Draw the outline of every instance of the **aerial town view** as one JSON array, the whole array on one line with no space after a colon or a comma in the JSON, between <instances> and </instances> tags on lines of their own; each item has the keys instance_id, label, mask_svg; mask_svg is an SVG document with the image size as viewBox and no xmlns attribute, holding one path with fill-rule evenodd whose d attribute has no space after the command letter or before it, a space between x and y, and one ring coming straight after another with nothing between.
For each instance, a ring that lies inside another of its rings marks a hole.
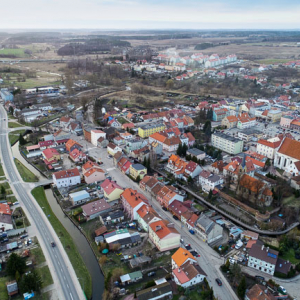
<instances>
[{"instance_id":1,"label":"aerial town view","mask_svg":"<svg viewBox=\"0 0 300 300\"><path fill-rule=\"evenodd\" d=\"M300 299L300 2L291 0L253 1L196 1L113 0L109 1L55 0L43 1L30 0L20 3L14 0L1 4L0 35L0 300L167 300L251 300Z\"/></svg>"}]
</instances>

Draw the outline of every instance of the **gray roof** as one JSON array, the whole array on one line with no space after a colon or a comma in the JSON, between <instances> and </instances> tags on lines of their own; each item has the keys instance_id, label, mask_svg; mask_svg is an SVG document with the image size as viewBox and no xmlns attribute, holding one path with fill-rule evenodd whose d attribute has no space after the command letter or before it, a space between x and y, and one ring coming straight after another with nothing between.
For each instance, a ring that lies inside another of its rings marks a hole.
<instances>
[{"instance_id":1,"label":"gray roof","mask_svg":"<svg viewBox=\"0 0 300 300\"><path fill-rule=\"evenodd\" d=\"M132 167L137 170L141 170L145 169L145 166L141 165L143 164L136 163L138 164L133 164Z\"/></svg>"},{"instance_id":2,"label":"gray roof","mask_svg":"<svg viewBox=\"0 0 300 300\"><path fill-rule=\"evenodd\" d=\"M149 124L143 125L139 128L141 128L145 130L146 129L150 129L160 127L164 125L163 123L155 123L153 124Z\"/></svg>"},{"instance_id":3,"label":"gray roof","mask_svg":"<svg viewBox=\"0 0 300 300\"><path fill-rule=\"evenodd\" d=\"M141 237L138 232L134 232L136 233L131 234L131 239L132 243L140 242L141 241Z\"/></svg>"},{"instance_id":4,"label":"gray roof","mask_svg":"<svg viewBox=\"0 0 300 300\"><path fill-rule=\"evenodd\" d=\"M225 139L229 141L237 143L238 142L242 142L241 140L236 138L220 132L215 132L217 133L213 133L213 136L217 136L221 138Z\"/></svg>"},{"instance_id":5,"label":"gray roof","mask_svg":"<svg viewBox=\"0 0 300 300\"><path fill-rule=\"evenodd\" d=\"M215 174L214 175L207 178L208 181L209 179L209 181L214 183L215 182L219 181L220 180L220 176L219 176Z\"/></svg>"},{"instance_id":6,"label":"gray roof","mask_svg":"<svg viewBox=\"0 0 300 300\"><path fill-rule=\"evenodd\" d=\"M187 151L187 152L195 156L197 156L205 153L205 152L196 148L192 148Z\"/></svg>"},{"instance_id":7,"label":"gray roof","mask_svg":"<svg viewBox=\"0 0 300 300\"><path fill-rule=\"evenodd\" d=\"M16 281L12 281L8 283L7 284L7 290L9 294L14 292L18 291L18 286Z\"/></svg>"},{"instance_id":8,"label":"gray roof","mask_svg":"<svg viewBox=\"0 0 300 300\"><path fill-rule=\"evenodd\" d=\"M199 218L198 217L197 224L198 224L207 229L213 222L213 221L208 218L208 217L202 214Z\"/></svg>"},{"instance_id":9,"label":"gray roof","mask_svg":"<svg viewBox=\"0 0 300 300\"><path fill-rule=\"evenodd\" d=\"M167 282L165 282L165 283L148 288L137 292L136 294L138 300L147 300L155 298L162 298L163 295L168 293L172 292L172 290L171 285Z\"/></svg>"},{"instance_id":10,"label":"gray roof","mask_svg":"<svg viewBox=\"0 0 300 300\"><path fill-rule=\"evenodd\" d=\"M249 251L249 257L251 256L274 265L276 265L276 264L278 257L278 251L276 251L267 247L255 244L254 244Z\"/></svg>"},{"instance_id":11,"label":"gray roof","mask_svg":"<svg viewBox=\"0 0 300 300\"><path fill-rule=\"evenodd\" d=\"M112 220L119 218L124 217L124 212L120 210L115 210L117 211L113 211L103 215L102 218L107 218L109 216L111 219Z\"/></svg>"},{"instance_id":12,"label":"gray roof","mask_svg":"<svg viewBox=\"0 0 300 300\"><path fill-rule=\"evenodd\" d=\"M262 133L261 131L254 128L247 128L243 130L240 132L247 135L257 134L261 134Z\"/></svg>"},{"instance_id":13,"label":"gray roof","mask_svg":"<svg viewBox=\"0 0 300 300\"><path fill-rule=\"evenodd\" d=\"M3 214L1 215L0 213L0 221L1 223L10 224L12 225L12 220L11 215Z\"/></svg>"}]
</instances>

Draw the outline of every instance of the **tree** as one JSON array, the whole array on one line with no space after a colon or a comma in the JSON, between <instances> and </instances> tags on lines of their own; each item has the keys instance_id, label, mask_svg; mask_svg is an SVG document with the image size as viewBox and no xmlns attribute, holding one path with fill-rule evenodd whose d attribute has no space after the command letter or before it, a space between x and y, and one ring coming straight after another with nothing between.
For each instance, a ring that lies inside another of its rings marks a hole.
<instances>
[{"instance_id":1,"label":"tree","mask_svg":"<svg viewBox=\"0 0 300 300\"><path fill-rule=\"evenodd\" d=\"M1 186L1 198L2 196L5 200L6 198L6 190L4 186L2 184Z\"/></svg>"},{"instance_id":2,"label":"tree","mask_svg":"<svg viewBox=\"0 0 300 300\"><path fill-rule=\"evenodd\" d=\"M143 162L143 164L146 168L147 166L147 159L145 155Z\"/></svg>"},{"instance_id":3,"label":"tree","mask_svg":"<svg viewBox=\"0 0 300 300\"><path fill-rule=\"evenodd\" d=\"M26 263L24 259L15 253L12 253L9 258L7 262L7 266L6 269L7 274L14 277L16 276L16 272L18 271L18 273L22 275L25 272L26 268Z\"/></svg>"},{"instance_id":4,"label":"tree","mask_svg":"<svg viewBox=\"0 0 300 300\"><path fill-rule=\"evenodd\" d=\"M14 109L12 106L9 106L9 112L12 116L13 115Z\"/></svg>"},{"instance_id":5,"label":"tree","mask_svg":"<svg viewBox=\"0 0 300 300\"><path fill-rule=\"evenodd\" d=\"M213 194L212 195L212 190L210 190L208 195L208 199L211 199Z\"/></svg>"},{"instance_id":6,"label":"tree","mask_svg":"<svg viewBox=\"0 0 300 300\"><path fill-rule=\"evenodd\" d=\"M149 156L146 162L146 167L149 172L151 164L150 158Z\"/></svg>"},{"instance_id":7,"label":"tree","mask_svg":"<svg viewBox=\"0 0 300 300\"><path fill-rule=\"evenodd\" d=\"M22 293L31 292L31 291L35 291L39 292L42 286L42 281L40 276L35 270L31 273L27 274L22 277L20 282L19 287Z\"/></svg>"},{"instance_id":8,"label":"tree","mask_svg":"<svg viewBox=\"0 0 300 300\"><path fill-rule=\"evenodd\" d=\"M235 263L233 264L232 264L230 268L231 276L232 279L234 284L236 284L239 280L241 276L241 268L239 264Z\"/></svg>"},{"instance_id":9,"label":"tree","mask_svg":"<svg viewBox=\"0 0 300 300\"><path fill-rule=\"evenodd\" d=\"M181 156L182 154L182 150L183 152L182 147L182 143L181 143L178 145L177 152L176 151L177 155Z\"/></svg>"},{"instance_id":10,"label":"tree","mask_svg":"<svg viewBox=\"0 0 300 300\"><path fill-rule=\"evenodd\" d=\"M27 143L22 134L20 134L19 137L19 144L21 145L25 145Z\"/></svg>"},{"instance_id":11,"label":"tree","mask_svg":"<svg viewBox=\"0 0 300 300\"><path fill-rule=\"evenodd\" d=\"M243 276L237 288L237 292L239 297L242 299L244 299L246 290L246 280L245 276Z\"/></svg>"},{"instance_id":12,"label":"tree","mask_svg":"<svg viewBox=\"0 0 300 300\"><path fill-rule=\"evenodd\" d=\"M167 80L166 84L166 88L168 89L172 89L174 85L174 81L172 79L168 79L170 80Z\"/></svg>"},{"instance_id":13,"label":"tree","mask_svg":"<svg viewBox=\"0 0 300 300\"><path fill-rule=\"evenodd\" d=\"M217 156L217 160L219 161L223 159L222 156L221 152L219 152Z\"/></svg>"},{"instance_id":14,"label":"tree","mask_svg":"<svg viewBox=\"0 0 300 300\"><path fill-rule=\"evenodd\" d=\"M185 142L182 146L182 156L186 156L186 153L188 149L188 147Z\"/></svg>"},{"instance_id":15,"label":"tree","mask_svg":"<svg viewBox=\"0 0 300 300\"><path fill-rule=\"evenodd\" d=\"M105 255L101 256L101 258L99 260L99 264L102 266L106 263L107 259L106 255Z\"/></svg>"},{"instance_id":16,"label":"tree","mask_svg":"<svg viewBox=\"0 0 300 300\"><path fill-rule=\"evenodd\" d=\"M192 177L190 175L188 178L188 183L192 183L193 181Z\"/></svg>"}]
</instances>

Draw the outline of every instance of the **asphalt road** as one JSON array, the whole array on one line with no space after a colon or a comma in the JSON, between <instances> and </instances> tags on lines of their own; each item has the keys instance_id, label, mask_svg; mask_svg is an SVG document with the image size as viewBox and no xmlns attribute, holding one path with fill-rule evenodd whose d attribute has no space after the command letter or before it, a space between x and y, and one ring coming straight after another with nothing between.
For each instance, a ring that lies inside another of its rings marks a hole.
<instances>
[{"instance_id":1,"label":"asphalt road","mask_svg":"<svg viewBox=\"0 0 300 300\"><path fill-rule=\"evenodd\" d=\"M50 246L52 241L58 241L56 244L59 243L58 239L53 230L49 230L49 225L51 228L51 225L44 216L42 216L30 194L30 189L28 188L21 182L10 153L11 149L7 137L7 121L3 120L8 118L2 106L0 108L0 136L1 156L4 167L6 170L7 177L11 185L13 185L16 192L16 197L26 208L30 215L30 219L34 222L43 240L42 247L44 252L46 251L51 260L51 265L53 265L56 275L61 286L61 288L64 299L73 300L85 299L78 283L74 277L74 271L70 269L71 265L66 263L66 253L62 254L63 249L61 245L54 247Z\"/></svg>"}]
</instances>

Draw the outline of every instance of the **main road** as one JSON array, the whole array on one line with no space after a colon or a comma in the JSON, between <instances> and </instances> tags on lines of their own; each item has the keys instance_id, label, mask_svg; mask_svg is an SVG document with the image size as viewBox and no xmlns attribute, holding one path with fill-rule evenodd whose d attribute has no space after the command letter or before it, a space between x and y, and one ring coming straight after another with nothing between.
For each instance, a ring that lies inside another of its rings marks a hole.
<instances>
[{"instance_id":1,"label":"main road","mask_svg":"<svg viewBox=\"0 0 300 300\"><path fill-rule=\"evenodd\" d=\"M31 193L31 185L23 182L17 170L14 162L8 137L7 119L7 115L2 105L0 105L0 152L4 170L7 178L16 197L25 211L35 231L47 260L54 282L59 299L74 300L81 300L86 299L84 295L75 272L63 247L62 246L60 241L43 211L36 202ZM52 241L56 242L56 247L51 246Z\"/></svg>"}]
</instances>

